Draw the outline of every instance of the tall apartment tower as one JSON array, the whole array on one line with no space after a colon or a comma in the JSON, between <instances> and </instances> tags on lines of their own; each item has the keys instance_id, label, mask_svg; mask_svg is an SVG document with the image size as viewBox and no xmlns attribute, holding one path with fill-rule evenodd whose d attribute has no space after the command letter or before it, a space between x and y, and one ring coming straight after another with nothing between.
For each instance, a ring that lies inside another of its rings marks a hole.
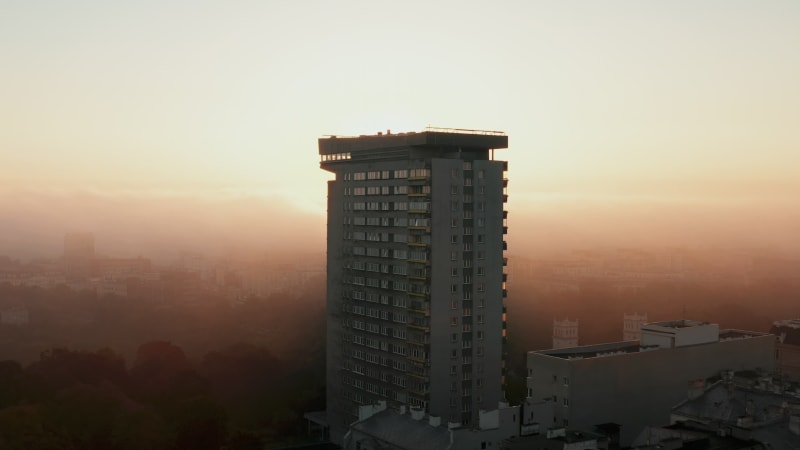
<instances>
[{"instance_id":1,"label":"tall apartment tower","mask_svg":"<svg viewBox=\"0 0 800 450\"><path fill-rule=\"evenodd\" d=\"M451 424L476 425L479 410L494 410L503 399L505 319L505 258L507 162L494 160L494 150L507 148L508 138L503 132L429 128L424 131L394 134L390 132L354 137L331 136L319 139L320 167L336 175L328 184L327 265L327 418L333 442L338 442L349 424L358 419L358 406L384 400L391 405L425 411Z\"/></svg>"}]
</instances>

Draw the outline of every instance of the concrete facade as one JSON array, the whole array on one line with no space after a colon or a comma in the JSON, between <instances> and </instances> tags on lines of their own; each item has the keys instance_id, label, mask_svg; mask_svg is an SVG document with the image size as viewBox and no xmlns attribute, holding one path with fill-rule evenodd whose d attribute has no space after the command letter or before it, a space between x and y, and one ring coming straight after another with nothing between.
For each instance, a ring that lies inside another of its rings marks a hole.
<instances>
[{"instance_id":1,"label":"concrete facade","mask_svg":"<svg viewBox=\"0 0 800 450\"><path fill-rule=\"evenodd\" d=\"M329 137L318 140L322 168L336 175L328 184L327 305L327 415L333 442L339 442L349 424L356 420L359 406L384 401L393 409L405 405L425 411L447 422L469 425L477 422L480 410L492 410L502 398L505 279L506 162L494 160L494 149L507 148L507 135L497 132L434 129L422 132L350 137Z\"/></svg>"},{"instance_id":2,"label":"concrete facade","mask_svg":"<svg viewBox=\"0 0 800 450\"><path fill-rule=\"evenodd\" d=\"M528 352L528 395L533 400L547 398L554 399L556 422L571 428L591 430L600 423L622 423L621 442L625 446L647 425L668 424L670 408L686 397L688 381L710 377L726 369L735 370L774 369L775 336L757 333L728 330L720 333L716 341L661 348L663 334L658 334L657 344L644 345L644 327L643 342L624 342L587 346L558 350ZM707 327L698 331L682 334L678 341L682 342L692 336L705 342ZM663 332L663 323L652 328L656 332Z\"/></svg>"}]
</instances>

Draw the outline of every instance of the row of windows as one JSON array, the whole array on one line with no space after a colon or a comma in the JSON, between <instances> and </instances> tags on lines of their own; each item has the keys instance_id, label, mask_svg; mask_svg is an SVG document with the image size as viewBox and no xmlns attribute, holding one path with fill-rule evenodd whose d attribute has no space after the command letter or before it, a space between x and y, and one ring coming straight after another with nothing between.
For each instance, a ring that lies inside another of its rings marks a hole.
<instances>
[{"instance_id":1,"label":"row of windows","mask_svg":"<svg viewBox=\"0 0 800 450\"><path fill-rule=\"evenodd\" d=\"M372 303L379 303L385 305L391 304L394 307L404 308L407 307L407 299L405 296L399 295L394 296L390 295L371 293L367 293L359 290L344 292L343 296L345 299L362 300Z\"/></svg>"},{"instance_id":2,"label":"row of windows","mask_svg":"<svg viewBox=\"0 0 800 450\"><path fill-rule=\"evenodd\" d=\"M407 275L407 265L392 265L361 261L353 261L346 264L346 268L355 270L380 273L388 274L391 273L395 275Z\"/></svg>"},{"instance_id":3,"label":"row of windows","mask_svg":"<svg viewBox=\"0 0 800 450\"><path fill-rule=\"evenodd\" d=\"M342 307L343 312L354 314L387 321L391 321L397 323L407 323L409 317L404 313L395 312L366 307L362 305L351 305L344 303Z\"/></svg>"},{"instance_id":4,"label":"row of windows","mask_svg":"<svg viewBox=\"0 0 800 450\"><path fill-rule=\"evenodd\" d=\"M396 227L404 227L408 226L408 219L405 217L398 217L394 218L390 217L377 217L355 216L343 216L343 225L369 226Z\"/></svg>"},{"instance_id":5,"label":"row of windows","mask_svg":"<svg viewBox=\"0 0 800 450\"><path fill-rule=\"evenodd\" d=\"M364 241L383 242L406 243L408 242L408 235L401 233L390 233L374 232L355 231L351 232L346 232L343 237L348 240Z\"/></svg>"},{"instance_id":6,"label":"row of windows","mask_svg":"<svg viewBox=\"0 0 800 450\"><path fill-rule=\"evenodd\" d=\"M343 325L354 329L369 332L375 334L379 334L399 339L407 339L407 333L405 329L401 328L396 328L384 326L375 323L367 322L356 319L348 319L343 320Z\"/></svg>"},{"instance_id":7,"label":"row of windows","mask_svg":"<svg viewBox=\"0 0 800 450\"><path fill-rule=\"evenodd\" d=\"M331 161L350 160L352 156L350 152L344 152L340 153L321 155L321 161L325 162L327 161Z\"/></svg>"},{"instance_id":8,"label":"row of windows","mask_svg":"<svg viewBox=\"0 0 800 450\"><path fill-rule=\"evenodd\" d=\"M343 179L346 181L357 181L387 179L408 179L408 170L404 169L398 169L393 171L385 170L378 170L363 172L348 172L343 174Z\"/></svg>"},{"instance_id":9,"label":"row of windows","mask_svg":"<svg viewBox=\"0 0 800 450\"><path fill-rule=\"evenodd\" d=\"M405 281L400 281L374 278L359 276L352 276L354 277L349 277L344 281L347 283L359 286L365 286L383 289L389 289L402 292L413 292L409 283Z\"/></svg>"},{"instance_id":10,"label":"row of windows","mask_svg":"<svg viewBox=\"0 0 800 450\"><path fill-rule=\"evenodd\" d=\"M365 247L357 246L352 248L352 254L356 256L365 256L381 258L389 258L405 260L428 261L429 254L425 251L400 249L393 249L374 247Z\"/></svg>"},{"instance_id":11,"label":"row of windows","mask_svg":"<svg viewBox=\"0 0 800 450\"><path fill-rule=\"evenodd\" d=\"M383 357L377 354L357 348L351 351L352 359L365 361L374 364L392 368L392 369L400 371L406 371L407 369L406 361L393 359L388 357Z\"/></svg>"}]
</instances>

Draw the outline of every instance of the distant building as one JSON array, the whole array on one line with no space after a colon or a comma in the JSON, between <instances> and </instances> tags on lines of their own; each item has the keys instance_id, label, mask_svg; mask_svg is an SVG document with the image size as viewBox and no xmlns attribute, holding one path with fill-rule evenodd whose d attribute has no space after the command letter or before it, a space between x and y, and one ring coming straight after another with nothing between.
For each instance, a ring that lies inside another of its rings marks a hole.
<instances>
[{"instance_id":1,"label":"distant building","mask_svg":"<svg viewBox=\"0 0 800 450\"><path fill-rule=\"evenodd\" d=\"M494 408L503 397L503 342L505 334L505 258L507 162L495 159L495 150L508 148L508 137L503 132L429 128L422 132L392 133L352 137L334 136L319 139L320 167L336 176L328 182L327 253L327 412L332 442L341 442L342 434L357 417L359 406L385 401L390 408L418 408L445 421L476 427L481 411Z\"/></svg>"},{"instance_id":2,"label":"distant building","mask_svg":"<svg viewBox=\"0 0 800 450\"><path fill-rule=\"evenodd\" d=\"M600 423L621 423L621 445L626 446L646 426L668 423L670 408L686 397L687 381L712 376L726 369L736 370L773 369L775 341L772 335L734 330L719 330L718 325L685 320L654 323L642 327L641 342L631 341L540 351L528 352L528 397L533 400L548 398L554 400L556 421L563 426L591 430Z\"/></svg>"},{"instance_id":3,"label":"distant building","mask_svg":"<svg viewBox=\"0 0 800 450\"><path fill-rule=\"evenodd\" d=\"M24 306L17 306L0 311L0 325L21 326L28 325L30 322L30 316L28 308Z\"/></svg>"},{"instance_id":4,"label":"distant building","mask_svg":"<svg viewBox=\"0 0 800 450\"><path fill-rule=\"evenodd\" d=\"M553 322L553 327L552 348L556 349L574 347L578 346L579 321L577 320L571 321L567 318L561 321L554 319Z\"/></svg>"},{"instance_id":5,"label":"distant building","mask_svg":"<svg viewBox=\"0 0 800 450\"><path fill-rule=\"evenodd\" d=\"M775 321L769 332L777 336L776 353L777 358L776 369L779 373L794 381L800 382L800 319L793 319L791 320L785 320Z\"/></svg>"},{"instance_id":6,"label":"distant building","mask_svg":"<svg viewBox=\"0 0 800 450\"><path fill-rule=\"evenodd\" d=\"M647 323L648 319L647 313L641 314L635 312L631 314L624 314L623 319L623 341L639 341L641 337L641 327Z\"/></svg>"},{"instance_id":7,"label":"distant building","mask_svg":"<svg viewBox=\"0 0 800 450\"><path fill-rule=\"evenodd\" d=\"M83 281L92 276L94 272L95 256L95 246L94 235L90 233L71 233L65 235L63 252L64 270L67 281Z\"/></svg>"},{"instance_id":8,"label":"distant building","mask_svg":"<svg viewBox=\"0 0 800 450\"><path fill-rule=\"evenodd\" d=\"M138 257L136 258L101 258L97 259L97 270L100 276L104 278L118 279L137 278L145 278L149 276L153 270L151 261L148 258Z\"/></svg>"}]
</instances>

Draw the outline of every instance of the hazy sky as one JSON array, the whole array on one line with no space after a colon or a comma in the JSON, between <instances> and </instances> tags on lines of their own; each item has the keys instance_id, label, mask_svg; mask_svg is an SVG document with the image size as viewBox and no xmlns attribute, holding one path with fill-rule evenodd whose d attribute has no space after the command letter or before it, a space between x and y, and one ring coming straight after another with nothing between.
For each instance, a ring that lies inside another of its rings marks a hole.
<instances>
[{"instance_id":1,"label":"hazy sky","mask_svg":"<svg viewBox=\"0 0 800 450\"><path fill-rule=\"evenodd\" d=\"M502 130L509 134L510 148L501 155L510 161L512 219L578 197L587 201L626 198L677 202L776 203L775 217L788 210L796 220L800 199L800 1L781 1L535 1L504 2L272 1L25 1L0 0L0 189L9 199L22 190L108 193L253 196L287 203L312 214L324 214L327 174L318 168L316 138L326 135L420 130L427 125Z\"/></svg>"}]
</instances>

